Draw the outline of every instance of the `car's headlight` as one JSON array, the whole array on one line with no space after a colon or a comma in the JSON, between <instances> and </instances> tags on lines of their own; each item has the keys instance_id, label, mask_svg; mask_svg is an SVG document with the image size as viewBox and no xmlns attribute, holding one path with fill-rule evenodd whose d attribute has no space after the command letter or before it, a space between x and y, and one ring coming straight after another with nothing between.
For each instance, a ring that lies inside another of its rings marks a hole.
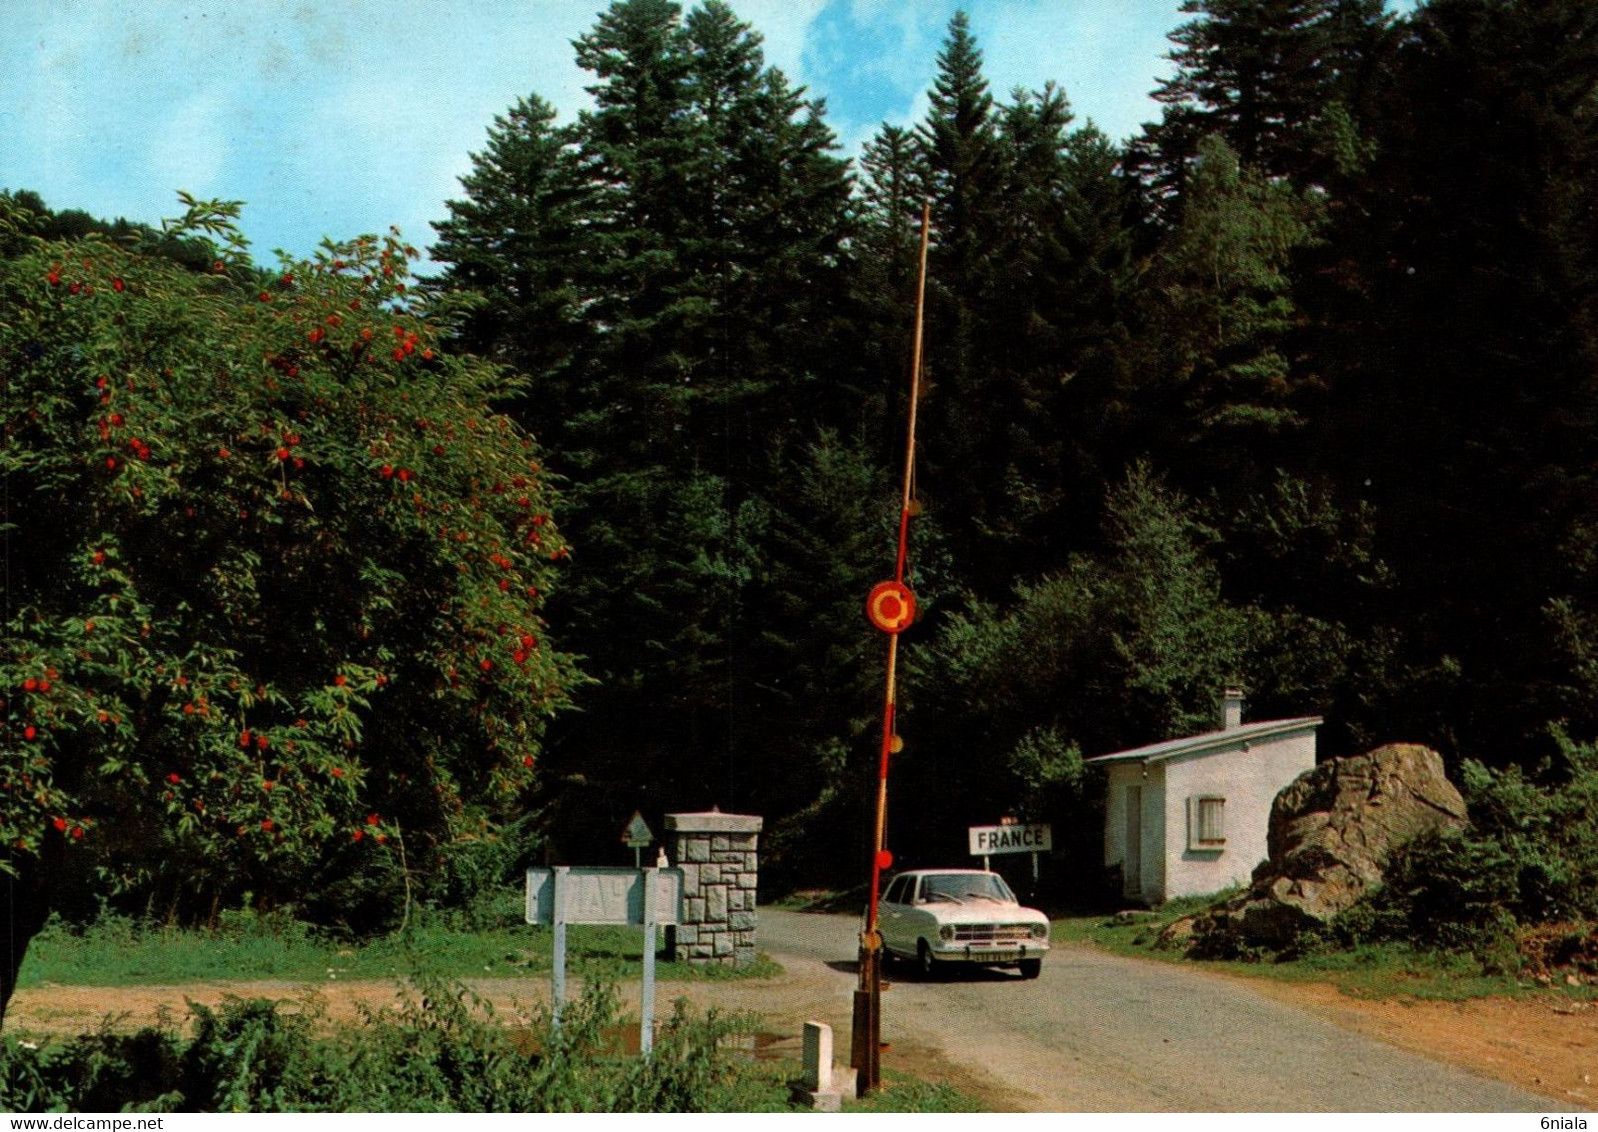
<instances>
[{"instance_id":1,"label":"car's headlight","mask_svg":"<svg viewBox=\"0 0 1598 1132\"><path fill-rule=\"evenodd\" d=\"M1041 924L1033 924L1030 929L1030 933L1033 939L1042 940L1048 935L1048 929L1047 925Z\"/></svg>"},{"instance_id":2,"label":"car's headlight","mask_svg":"<svg viewBox=\"0 0 1598 1132\"><path fill-rule=\"evenodd\" d=\"M955 936L955 929L953 925L946 924L939 927L939 936L942 941L947 942L952 941Z\"/></svg>"}]
</instances>

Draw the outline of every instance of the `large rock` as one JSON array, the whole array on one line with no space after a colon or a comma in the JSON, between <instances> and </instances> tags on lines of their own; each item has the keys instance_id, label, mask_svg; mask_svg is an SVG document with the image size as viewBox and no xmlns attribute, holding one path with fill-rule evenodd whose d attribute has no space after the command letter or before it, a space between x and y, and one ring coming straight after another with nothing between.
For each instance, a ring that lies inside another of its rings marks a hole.
<instances>
[{"instance_id":1,"label":"large rock","mask_svg":"<svg viewBox=\"0 0 1598 1132\"><path fill-rule=\"evenodd\" d=\"M1358 756L1330 760L1301 775L1276 795L1268 828L1268 859L1255 869L1250 889L1196 923L1196 949L1215 952L1249 948L1287 946L1301 930L1324 924L1382 882L1384 868L1396 850L1421 835L1467 824L1466 807L1457 789L1446 779L1440 755L1425 746L1395 743Z\"/></svg>"}]
</instances>

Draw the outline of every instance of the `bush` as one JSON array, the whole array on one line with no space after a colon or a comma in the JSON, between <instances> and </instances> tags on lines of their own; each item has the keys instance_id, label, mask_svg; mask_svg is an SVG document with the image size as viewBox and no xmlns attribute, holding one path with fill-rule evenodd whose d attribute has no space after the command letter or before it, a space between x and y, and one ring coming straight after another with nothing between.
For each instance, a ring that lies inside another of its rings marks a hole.
<instances>
[{"instance_id":1,"label":"bush","mask_svg":"<svg viewBox=\"0 0 1598 1132\"><path fill-rule=\"evenodd\" d=\"M245 259L232 223L237 205L188 199L175 235L213 234L230 242L203 274L104 238L38 243L0 263L0 471L8 491L0 532L11 551L0 637L0 782L0 866L39 907L11 927L19 942L42 922L66 875L120 898L120 912L156 905L189 922L249 891L262 909L306 903L333 910L356 931L383 926L432 879L467 896L496 865L455 846L488 844L535 781L544 727L582 681L569 655L551 646L542 612L570 551L553 517L558 501L532 435L494 408L521 390L513 376L447 346L459 311L447 298L407 289L414 247L366 236L264 274Z\"/></svg>"},{"instance_id":2,"label":"bush","mask_svg":"<svg viewBox=\"0 0 1598 1132\"><path fill-rule=\"evenodd\" d=\"M748 1026L743 1017L692 1017L680 1001L648 1058L627 1055L616 1048L623 1023L614 986L591 982L580 1000L567 1005L558 1028L541 1008L524 1028L504 1025L489 1004L461 985L420 978L399 1006L367 1014L355 1029L325 1034L319 1009L290 1010L277 1001L228 999L214 1009L191 1003L194 1036L186 1042L166 1029L147 1028L126 1036L104 1029L58 1046L16 1042L0 1047L0 1108L9 1111L250 1111L671 1112L785 1110L785 1089L776 1075L737 1058L728 1041Z\"/></svg>"},{"instance_id":3,"label":"bush","mask_svg":"<svg viewBox=\"0 0 1598 1132\"><path fill-rule=\"evenodd\" d=\"M181 1051L177 1039L162 1030L146 1029L132 1035L119 1035L102 1026L98 1032L77 1037L63 1046L42 1048L24 1040L0 1046L0 1110L11 1112L93 1111L169 1111L178 1098L175 1090L180 1076Z\"/></svg>"}]
</instances>

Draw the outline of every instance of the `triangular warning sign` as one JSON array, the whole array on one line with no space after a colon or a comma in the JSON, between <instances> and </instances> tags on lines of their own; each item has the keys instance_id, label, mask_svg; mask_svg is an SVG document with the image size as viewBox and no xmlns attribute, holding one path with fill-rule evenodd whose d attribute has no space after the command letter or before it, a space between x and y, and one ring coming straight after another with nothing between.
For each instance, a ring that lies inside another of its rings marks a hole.
<instances>
[{"instance_id":1,"label":"triangular warning sign","mask_svg":"<svg viewBox=\"0 0 1598 1132\"><path fill-rule=\"evenodd\" d=\"M654 842L654 836L650 828L642 817L641 812L635 812L622 835L622 841L630 847L644 847Z\"/></svg>"}]
</instances>

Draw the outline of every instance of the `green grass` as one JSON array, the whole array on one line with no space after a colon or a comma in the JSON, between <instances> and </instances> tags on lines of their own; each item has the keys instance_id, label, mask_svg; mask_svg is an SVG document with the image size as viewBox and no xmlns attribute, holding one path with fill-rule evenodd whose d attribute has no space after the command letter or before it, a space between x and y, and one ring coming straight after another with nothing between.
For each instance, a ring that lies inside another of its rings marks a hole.
<instances>
[{"instance_id":1,"label":"green grass","mask_svg":"<svg viewBox=\"0 0 1598 1132\"><path fill-rule=\"evenodd\" d=\"M859 1113L973 1113L986 1111L976 1099L944 1083L931 1083L886 1070L881 1088L863 1099L844 1098L843 1111Z\"/></svg>"},{"instance_id":2,"label":"green grass","mask_svg":"<svg viewBox=\"0 0 1598 1132\"><path fill-rule=\"evenodd\" d=\"M487 925L469 926L456 917L422 913L405 930L360 943L343 942L291 920L244 912L224 916L214 931L164 927L108 915L81 932L55 921L31 943L19 977L21 988L40 985L119 986L262 980L307 981L404 978L420 972L444 979L548 977L552 969L553 930L519 923L511 916L492 917ZM639 928L572 925L567 934L567 970L574 977L631 980L642 976L644 932ZM749 968L709 967L673 961L657 962L657 978L668 980L770 977L782 968L763 955Z\"/></svg>"},{"instance_id":3,"label":"green grass","mask_svg":"<svg viewBox=\"0 0 1598 1132\"><path fill-rule=\"evenodd\" d=\"M1403 943L1366 944L1343 950L1324 949L1285 960L1192 960L1178 947L1160 947L1157 942L1162 931L1176 920L1212 906L1218 896L1170 902L1151 916L1126 919L1101 915L1068 917L1054 921L1051 939L1057 945L1088 944L1116 954L1194 966L1243 976L1293 982L1329 983L1354 996L1373 999L1411 998L1456 1001L1493 996L1519 996L1545 988L1511 975L1485 972L1480 961L1472 955L1423 950ZM1598 997L1595 987L1568 988L1558 984L1555 989L1579 1000Z\"/></svg>"}]
</instances>

